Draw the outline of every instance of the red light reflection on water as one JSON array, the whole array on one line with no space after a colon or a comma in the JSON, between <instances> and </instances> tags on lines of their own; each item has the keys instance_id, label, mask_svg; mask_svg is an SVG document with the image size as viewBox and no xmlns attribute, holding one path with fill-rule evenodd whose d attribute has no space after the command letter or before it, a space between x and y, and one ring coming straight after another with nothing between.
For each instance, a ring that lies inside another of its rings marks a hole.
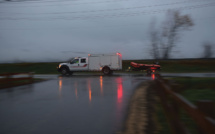
<instances>
[{"instance_id":1,"label":"red light reflection on water","mask_svg":"<svg viewBox=\"0 0 215 134\"><path fill-rule=\"evenodd\" d=\"M117 105L116 112L116 123L119 124L121 119L122 119L122 110L123 104L122 106L123 102L122 104L123 100L123 81L121 77L117 77L119 78L116 78L117 88L117 99L116 104L117 102L116 107Z\"/></svg>"},{"instance_id":2,"label":"red light reflection on water","mask_svg":"<svg viewBox=\"0 0 215 134\"><path fill-rule=\"evenodd\" d=\"M122 84L119 84L118 87L117 91L117 95L118 101L121 101L123 94Z\"/></svg>"},{"instance_id":3,"label":"red light reflection on water","mask_svg":"<svg viewBox=\"0 0 215 134\"><path fill-rule=\"evenodd\" d=\"M153 75L151 76L154 81L155 79L155 74L151 74Z\"/></svg>"},{"instance_id":4,"label":"red light reflection on water","mask_svg":"<svg viewBox=\"0 0 215 134\"><path fill-rule=\"evenodd\" d=\"M120 77L118 78L117 79L117 102L120 103L121 103L123 95L123 91L122 78Z\"/></svg>"},{"instance_id":5,"label":"red light reflection on water","mask_svg":"<svg viewBox=\"0 0 215 134\"><path fill-rule=\"evenodd\" d=\"M89 89L89 99L91 103L91 89Z\"/></svg>"}]
</instances>

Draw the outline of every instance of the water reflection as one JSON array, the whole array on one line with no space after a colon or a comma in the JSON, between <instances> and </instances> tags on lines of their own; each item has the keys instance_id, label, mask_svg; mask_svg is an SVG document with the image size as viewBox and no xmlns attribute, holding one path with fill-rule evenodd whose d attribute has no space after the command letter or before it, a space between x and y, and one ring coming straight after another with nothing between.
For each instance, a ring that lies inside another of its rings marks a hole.
<instances>
[{"instance_id":1,"label":"water reflection","mask_svg":"<svg viewBox=\"0 0 215 134\"><path fill-rule=\"evenodd\" d=\"M91 86L91 82L88 78L88 86L89 96L89 100L91 103L91 91L92 93Z\"/></svg>"},{"instance_id":2,"label":"water reflection","mask_svg":"<svg viewBox=\"0 0 215 134\"><path fill-rule=\"evenodd\" d=\"M58 82L59 88L59 96L61 99L62 95L62 77L59 77L59 84Z\"/></svg>"},{"instance_id":3,"label":"water reflection","mask_svg":"<svg viewBox=\"0 0 215 134\"><path fill-rule=\"evenodd\" d=\"M103 112L98 116L105 120L107 120L111 117L113 119L109 119L113 122L114 128L121 128L122 121L125 113L125 108L128 97L128 92L130 92L130 89L129 89L131 85L130 80L134 80L132 79L127 79L131 77L122 77L118 76L114 77L96 76L87 77L77 76L75 77L59 77L57 81L58 87L56 88L60 91L57 91L57 95L59 94L58 98L61 102L77 106L78 107L76 113L81 112L78 110L84 110L83 112L87 111L89 107L90 108L92 109L89 109L95 112L95 113L88 115L91 116L86 118L91 119L91 117L97 114L100 109ZM108 116L103 118L103 114ZM69 109L73 109L71 106ZM80 106L77 104L81 104Z\"/></svg>"},{"instance_id":4,"label":"water reflection","mask_svg":"<svg viewBox=\"0 0 215 134\"><path fill-rule=\"evenodd\" d=\"M78 98L78 84L76 80L74 84L75 90L75 94L77 100Z\"/></svg>"},{"instance_id":5,"label":"water reflection","mask_svg":"<svg viewBox=\"0 0 215 134\"><path fill-rule=\"evenodd\" d=\"M62 90L64 87L64 93L70 86L70 90L71 88L75 99L80 99L80 96L82 96L82 92L84 92L87 94L87 98L91 104L92 100L92 88L94 88L95 92L95 96L105 97L105 94L106 93L106 96L113 93L110 93L113 91L116 96L116 104L120 107L121 104L123 100L123 81L122 77L116 77L111 80L113 80L110 84L110 80L108 79L104 79L104 76L98 76L100 77L93 78L91 77L86 79L78 78L72 80L70 79L66 79L63 77L59 77L58 80L58 90L59 98L62 98L63 91ZM105 84L107 84L108 82L108 85L105 85L115 90L105 90L107 91L105 92L104 91ZM86 90L81 90L84 89ZM72 89L71 87L72 85Z\"/></svg>"},{"instance_id":6,"label":"water reflection","mask_svg":"<svg viewBox=\"0 0 215 134\"><path fill-rule=\"evenodd\" d=\"M101 95L103 95L103 76L100 76L100 85Z\"/></svg>"},{"instance_id":7,"label":"water reflection","mask_svg":"<svg viewBox=\"0 0 215 134\"><path fill-rule=\"evenodd\" d=\"M153 81L154 79L155 81L155 74L153 74L151 76Z\"/></svg>"},{"instance_id":8,"label":"water reflection","mask_svg":"<svg viewBox=\"0 0 215 134\"><path fill-rule=\"evenodd\" d=\"M123 98L123 82L122 77L118 77L117 79L116 77L117 89L117 103L116 107L117 105L116 111L117 109L116 114L116 124L119 125L120 128L120 123L122 116L123 113L122 112L123 108L122 110L123 105L122 107L123 101L122 102Z\"/></svg>"},{"instance_id":9,"label":"water reflection","mask_svg":"<svg viewBox=\"0 0 215 134\"><path fill-rule=\"evenodd\" d=\"M123 92L122 78L120 77L119 77L116 79L117 83L117 102L120 103L122 102Z\"/></svg>"}]
</instances>

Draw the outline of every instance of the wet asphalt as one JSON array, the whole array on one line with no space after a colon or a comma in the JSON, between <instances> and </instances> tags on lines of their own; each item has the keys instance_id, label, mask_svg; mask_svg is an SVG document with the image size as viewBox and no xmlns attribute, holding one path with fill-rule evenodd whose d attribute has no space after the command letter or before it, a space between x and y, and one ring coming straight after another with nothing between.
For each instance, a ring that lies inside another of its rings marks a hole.
<instances>
[{"instance_id":1,"label":"wet asphalt","mask_svg":"<svg viewBox=\"0 0 215 134\"><path fill-rule=\"evenodd\" d=\"M122 127L122 123L125 117L129 99L136 86L141 82L151 79L151 77L141 76L122 76L118 75L112 76L104 76L100 75L92 76L80 76L76 75L69 77L63 77L59 75L37 75L36 78L45 78L49 80L29 85L22 86L6 89L0 91L0 134L112 134L118 132Z\"/></svg>"}]
</instances>

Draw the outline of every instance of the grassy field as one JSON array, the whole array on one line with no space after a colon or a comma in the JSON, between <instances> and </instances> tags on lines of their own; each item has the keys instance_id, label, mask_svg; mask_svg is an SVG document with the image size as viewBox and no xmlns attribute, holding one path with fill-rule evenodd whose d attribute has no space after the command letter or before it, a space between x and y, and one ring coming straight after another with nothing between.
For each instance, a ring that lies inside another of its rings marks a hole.
<instances>
[{"instance_id":1,"label":"grassy field","mask_svg":"<svg viewBox=\"0 0 215 134\"><path fill-rule=\"evenodd\" d=\"M59 73L56 70L56 68L58 64L59 63L13 63L11 64L0 64L0 73L5 73L5 72L9 73L14 72L12 73L28 72L33 72L37 74L54 74Z\"/></svg>"},{"instance_id":2,"label":"grassy field","mask_svg":"<svg viewBox=\"0 0 215 134\"><path fill-rule=\"evenodd\" d=\"M12 81L9 82L11 83L7 82L4 81L8 79L5 78L1 78L0 81L0 90L3 89L9 88L12 87L20 86L34 83L43 81L46 79L34 78L31 80L18 80L15 78L10 78Z\"/></svg>"},{"instance_id":3,"label":"grassy field","mask_svg":"<svg viewBox=\"0 0 215 134\"><path fill-rule=\"evenodd\" d=\"M162 72L178 73L187 72L215 72L215 59L186 59L184 60L160 60L159 63L161 66ZM37 74L57 74L56 68L59 63L12 63L10 64L0 64L0 73L11 72L34 72ZM153 60L123 60L123 71L126 71L130 65L130 62L134 62L147 64L151 64L155 61Z\"/></svg>"},{"instance_id":4,"label":"grassy field","mask_svg":"<svg viewBox=\"0 0 215 134\"><path fill-rule=\"evenodd\" d=\"M210 100L215 101L215 78L201 78L183 77L178 78L172 78L170 79L181 85L180 88L179 93L185 97L185 98L191 102L196 105L196 101L201 100ZM158 118L159 123L161 127L160 126L159 134L170 134L171 132L169 129L166 118L164 118L164 112L160 104L157 104L156 107L157 107L156 114ZM197 129L197 127L194 121L189 117L185 111L181 109L180 112L181 113L180 116L183 123L188 127L189 131L193 134L198 134L196 127ZM212 107L211 110L214 110Z\"/></svg>"},{"instance_id":5,"label":"grassy field","mask_svg":"<svg viewBox=\"0 0 215 134\"><path fill-rule=\"evenodd\" d=\"M215 67L214 69L215 63L215 59L185 59L183 60L159 60L159 64L161 65L162 72L170 72L174 73L176 72L180 73L185 72L215 72ZM134 62L147 64L151 64L155 61L151 60L145 60L147 61L141 60L133 60ZM123 69L125 70L129 65L131 61L130 60L126 60L124 61L123 62Z\"/></svg>"},{"instance_id":6,"label":"grassy field","mask_svg":"<svg viewBox=\"0 0 215 134\"><path fill-rule=\"evenodd\" d=\"M196 78L188 77L186 78L173 78L173 80L174 80L181 85L182 85L181 88L183 89L180 93L187 99L192 102L195 103L196 100L211 100L215 101L215 78Z\"/></svg>"},{"instance_id":7,"label":"grassy field","mask_svg":"<svg viewBox=\"0 0 215 134\"><path fill-rule=\"evenodd\" d=\"M215 78L175 78L175 81L180 84L184 86L181 87L185 89L181 91L181 93L185 98L191 102L196 105L196 101L201 100L210 100L215 101ZM185 111L182 110L181 113L181 117L186 126L188 126L188 127L191 132L192 133L196 134L198 133L196 129L197 127L194 121L187 115ZM214 110L215 106L210 108L212 109L210 110Z\"/></svg>"}]
</instances>

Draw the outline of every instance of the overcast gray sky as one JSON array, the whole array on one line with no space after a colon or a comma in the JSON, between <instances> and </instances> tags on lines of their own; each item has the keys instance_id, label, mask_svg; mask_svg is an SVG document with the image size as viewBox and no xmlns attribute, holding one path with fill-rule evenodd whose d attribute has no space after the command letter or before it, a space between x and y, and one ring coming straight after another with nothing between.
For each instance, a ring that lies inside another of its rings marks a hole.
<instances>
[{"instance_id":1,"label":"overcast gray sky","mask_svg":"<svg viewBox=\"0 0 215 134\"><path fill-rule=\"evenodd\" d=\"M165 19L166 11L169 9L180 9L182 14L189 14L193 20L195 25L188 31L182 32L180 40L170 57L174 58L197 58L201 57L203 52L202 47L202 43L206 41L215 43L215 0L11 0L11 2L0 0L0 63L7 62L23 61L27 62L48 61L61 61L66 60L72 57L81 56L86 57L88 53L113 53L118 52L122 53L123 59L151 59L152 57L149 52L150 46L150 39L148 35L150 24L152 19L156 19L158 28L162 27L162 23Z\"/></svg>"}]
</instances>

